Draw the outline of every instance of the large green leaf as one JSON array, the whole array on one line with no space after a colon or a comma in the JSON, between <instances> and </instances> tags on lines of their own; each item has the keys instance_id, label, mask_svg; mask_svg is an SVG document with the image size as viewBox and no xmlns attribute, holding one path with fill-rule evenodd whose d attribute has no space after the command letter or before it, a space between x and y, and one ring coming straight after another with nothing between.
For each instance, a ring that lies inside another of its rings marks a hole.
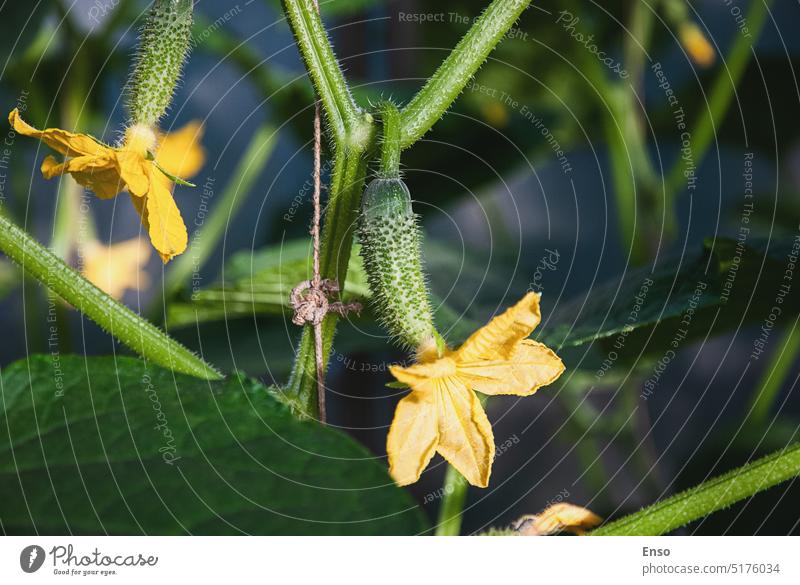
<instances>
[{"instance_id":1,"label":"large green leaf","mask_svg":"<svg viewBox=\"0 0 800 585\"><path fill-rule=\"evenodd\" d=\"M407 493L393 485L381 461L340 431L311 422L300 422L262 385L241 375L211 383L172 373L131 358L86 358L79 356L33 356L6 369L0 379L0 525L6 533L111 534L411 534L426 530L423 515Z\"/></svg>"}]
</instances>

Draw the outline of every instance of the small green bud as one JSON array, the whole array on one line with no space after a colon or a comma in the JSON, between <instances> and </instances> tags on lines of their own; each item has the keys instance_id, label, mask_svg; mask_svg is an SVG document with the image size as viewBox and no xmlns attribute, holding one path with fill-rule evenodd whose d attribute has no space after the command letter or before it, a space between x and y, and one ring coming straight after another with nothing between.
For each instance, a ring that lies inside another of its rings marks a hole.
<instances>
[{"instance_id":1,"label":"small green bud","mask_svg":"<svg viewBox=\"0 0 800 585\"><path fill-rule=\"evenodd\" d=\"M193 13L193 0L155 0L150 10L140 36L140 41L130 81L130 98L129 107L133 124L137 124L155 127L170 105L189 47Z\"/></svg>"},{"instance_id":2,"label":"small green bud","mask_svg":"<svg viewBox=\"0 0 800 585\"><path fill-rule=\"evenodd\" d=\"M410 193L404 182L398 178L376 178L368 185L364 194L358 232L364 264L372 294L372 301L378 317L390 334L406 347L414 350L438 337L434 327L432 313L422 268L420 245L420 235L416 217L412 210Z\"/></svg>"}]
</instances>

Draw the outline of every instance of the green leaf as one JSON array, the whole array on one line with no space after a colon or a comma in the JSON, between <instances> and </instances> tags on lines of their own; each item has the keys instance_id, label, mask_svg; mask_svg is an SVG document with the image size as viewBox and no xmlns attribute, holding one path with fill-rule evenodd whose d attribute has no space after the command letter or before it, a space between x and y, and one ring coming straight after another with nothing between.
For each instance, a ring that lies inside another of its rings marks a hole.
<instances>
[{"instance_id":1,"label":"green leaf","mask_svg":"<svg viewBox=\"0 0 800 585\"><path fill-rule=\"evenodd\" d=\"M384 462L341 432L314 422L299 422L262 384L239 375L222 382L205 382L122 357L32 356L7 368L0 379L2 413L0 417L0 518L5 533L88 534L416 534L427 529L422 514L408 494L392 484Z\"/></svg>"},{"instance_id":2,"label":"green leaf","mask_svg":"<svg viewBox=\"0 0 800 585\"><path fill-rule=\"evenodd\" d=\"M554 347L580 345L623 335L625 348L638 354L644 346L664 350L681 330L681 321L692 311L682 343L701 336L717 335L746 323L762 321L768 314L775 301L794 241L790 239L768 242L753 240L744 245L726 238L706 241L702 248L693 254L668 257L654 269L646 267L630 271L621 279L615 278L558 307L549 321L540 340ZM800 311L800 296L793 290L782 301L783 315Z\"/></svg>"},{"instance_id":3,"label":"green leaf","mask_svg":"<svg viewBox=\"0 0 800 585\"><path fill-rule=\"evenodd\" d=\"M247 251L233 255L227 263L224 282L192 293L192 303L172 303L169 308L167 321L172 326L195 325L199 322L259 315L279 314L289 309L289 298L292 289L301 282L312 277L312 261L310 240L300 239L269 247L254 253ZM363 301L369 297L369 289L360 256L356 249L350 256L347 285L343 298L348 301L355 300Z\"/></svg>"}]
</instances>

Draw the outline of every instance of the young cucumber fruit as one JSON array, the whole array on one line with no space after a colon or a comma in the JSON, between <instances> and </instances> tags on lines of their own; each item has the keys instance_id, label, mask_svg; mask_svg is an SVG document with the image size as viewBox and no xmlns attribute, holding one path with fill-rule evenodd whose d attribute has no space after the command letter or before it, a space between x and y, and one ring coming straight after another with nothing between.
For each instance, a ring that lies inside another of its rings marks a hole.
<instances>
[{"instance_id":1,"label":"young cucumber fruit","mask_svg":"<svg viewBox=\"0 0 800 585\"><path fill-rule=\"evenodd\" d=\"M419 228L412 207L410 193L404 182L399 178L375 178L367 187L362 200L362 211L358 231L365 268L373 298L372 303L379 319L391 335L406 348L416 350L438 339L433 323L432 313L422 269Z\"/></svg>"},{"instance_id":2,"label":"young cucumber fruit","mask_svg":"<svg viewBox=\"0 0 800 585\"><path fill-rule=\"evenodd\" d=\"M131 113L132 123L151 127L155 126L170 104L189 48L193 13L193 0L155 0L151 8L141 32L139 47L131 77L129 109Z\"/></svg>"}]
</instances>

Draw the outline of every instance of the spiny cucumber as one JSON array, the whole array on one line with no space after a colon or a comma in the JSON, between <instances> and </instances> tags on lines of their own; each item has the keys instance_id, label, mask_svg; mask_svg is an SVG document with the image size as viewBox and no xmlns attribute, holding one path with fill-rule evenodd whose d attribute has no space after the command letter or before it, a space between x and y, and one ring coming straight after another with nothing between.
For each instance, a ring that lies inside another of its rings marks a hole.
<instances>
[{"instance_id":1,"label":"spiny cucumber","mask_svg":"<svg viewBox=\"0 0 800 585\"><path fill-rule=\"evenodd\" d=\"M141 31L140 42L130 81L130 98L129 105L132 125L155 127L168 108L180 76L182 67L189 49L193 12L193 0L155 0L149 12L144 26Z\"/></svg>"},{"instance_id":2,"label":"spiny cucumber","mask_svg":"<svg viewBox=\"0 0 800 585\"><path fill-rule=\"evenodd\" d=\"M384 327L406 348L416 350L436 339L431 307L422 268L419 230L416 217L412 210L410 193L406 185L399 177L389 178L378 177L368 184L363 197L358 235L361 245L361 251L376 312Z\"/></svg>"}]
</instances>

